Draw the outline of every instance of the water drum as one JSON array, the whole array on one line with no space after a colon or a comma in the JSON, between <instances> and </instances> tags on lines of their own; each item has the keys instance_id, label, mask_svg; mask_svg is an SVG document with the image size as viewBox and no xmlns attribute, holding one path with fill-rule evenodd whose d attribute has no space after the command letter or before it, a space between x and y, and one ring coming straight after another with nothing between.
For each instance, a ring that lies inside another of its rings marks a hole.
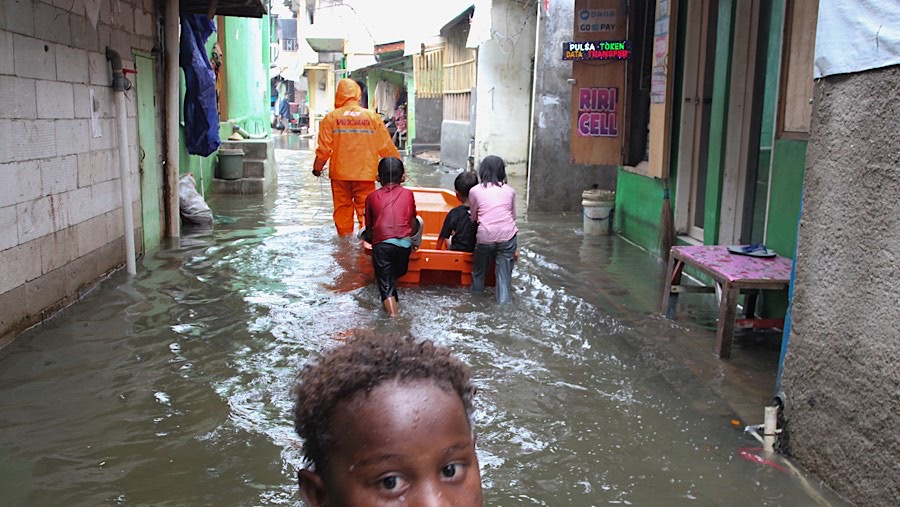
<instances>
[{"instance_id":1,"label":"water drum","mask_svg":"<svg viewBox=\"0 0 900 507\"><path fill-rule=\"evenodd\" d=\"M243 177L243 150L239 149L218 149L218 158L219 166L218 177L222 179L229 180L239 179Z\"/></svg>"},{"instance_id":2,"label":"water drum","mask_svg":"<svg viewBox=\"0 0 900 507\"><path fill-rule=\"evenodd\" d=\"M591 189L583 192L582 200L583 212L583 227L585 236L598 236L610 234L612 227L612 214L615 203L615 191L596 189Z\"/></svg>"}]
</instances>

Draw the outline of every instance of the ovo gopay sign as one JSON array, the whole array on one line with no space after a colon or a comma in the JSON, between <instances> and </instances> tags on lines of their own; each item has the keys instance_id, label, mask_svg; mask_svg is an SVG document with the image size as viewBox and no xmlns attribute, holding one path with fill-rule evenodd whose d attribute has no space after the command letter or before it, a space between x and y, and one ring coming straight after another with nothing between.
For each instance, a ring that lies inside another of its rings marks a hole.
<instances>
[{"instance_id":1,"label":"ovo gopay sign","mask_svg":"<svg viewBox=\"0 0 900 507\"><path fill-rule=\"evenodd\" d=\"M577 19L576 24L579 32L584 33L612 32L616 30L617 18L617 9L580 9L577 14Z\"/></svg>"}]
</instances>

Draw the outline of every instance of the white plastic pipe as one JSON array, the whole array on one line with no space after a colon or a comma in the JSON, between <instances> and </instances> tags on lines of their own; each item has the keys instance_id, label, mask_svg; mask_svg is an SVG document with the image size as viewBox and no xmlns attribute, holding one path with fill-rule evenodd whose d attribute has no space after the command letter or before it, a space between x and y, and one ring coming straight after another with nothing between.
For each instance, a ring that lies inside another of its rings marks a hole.
<instances>
[{"instance_id":1,"label":"white plastic pipe","mask_svg":"<svg viewBox=\"0 0 900 507\"><path fill-rule=\"evenodd\" d=\"M764 441L764 451L770 453L774 453L774 448L777 425L777 419L778 407L774 406L765 406L764 429L763 435Z\"/></svg>"},{"instance_id":2,"label":"white plastic pipe","mask_svg":"<svg viewBox=\"0 0 900 507\"><path fill-rule=\"evenodd\" d=\"M124 227L126 267L128 274L132 275L136 273L133 218L131 188L130 168L128 152L128 138L125 91L115 91L116 117L121 190Z\"/></svg>"}]
</instances>

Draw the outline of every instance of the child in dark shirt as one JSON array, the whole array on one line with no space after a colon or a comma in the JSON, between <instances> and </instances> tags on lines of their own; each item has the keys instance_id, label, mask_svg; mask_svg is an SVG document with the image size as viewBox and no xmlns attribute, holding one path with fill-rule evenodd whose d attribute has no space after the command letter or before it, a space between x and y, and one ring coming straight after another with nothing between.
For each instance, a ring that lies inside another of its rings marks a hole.
<instances>
[{"instance_id":1,"label":"child in dark shirt","mask_svg":"<svg viewBox=\"0 0 900 507\"><path fill-rule=\"evenodd\" d=\"M419 228L414 196L410 190L401 186L405 173L402 161L395 157L387 157L380 161L378 167L378 179L382 187L366 196L365 211L366 233L371 230L372 259L378 287L385 311L392 317L397 317L398 311L397 280L407 273L409 259L413 246L413 237Z\"/></svg>"},{"instance_id":2,"label":"child in dark shirt","mask_svg":"<svg viewBox=\"0 0 900 507\"><path fill-rule=\"evenodd\" d=\"M445 348L401 334L379 335L357 328L345 344L332 349L300 372L293 393L295 403L293 415L296 432L303 440L303 453L307 468L298 472L299 492L308 507L359 507L389 505L451 505L457 507L479 507L483 505L482 490L472 422L474 388L467 368Z\"/></svg>"},{"instance_id":3,"label":"child in dark shirt","mask_svg":"<svg viewBox=\"0 0 900 507\"><path fill-rule=\"evenodd\" d=\"M463 172L457 176L454 182L457 197L462 204L454 208L447 214L438 238L436 248L439 250L443 249L447 239L451 238L449 249L457 251L473 252L475 247L477 226L470 216L468 203L469 191L478 184L478 178L474 172Z\"/></svg>"}]
</instances>

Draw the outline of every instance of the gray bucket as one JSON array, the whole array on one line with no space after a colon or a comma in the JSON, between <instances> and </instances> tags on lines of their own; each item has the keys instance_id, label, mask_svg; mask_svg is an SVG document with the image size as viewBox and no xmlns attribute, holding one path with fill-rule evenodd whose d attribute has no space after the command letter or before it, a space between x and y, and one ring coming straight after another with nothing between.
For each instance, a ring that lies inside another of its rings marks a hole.
<instances>
[{"instance_id":1,"label":"gray bucket","mask_svg":"<svg viewBox=\"0 0 900 507\"><path fill-rule=\"evenodd\" d=\"M613 211L615 203L615 191L596 189L591 189L583 192L583 227L585 236L594 236L609 235L612 229L612 223Z\"/></svg>"},{"instance_id":2,"label":"gray bucket","mask_svg":"<svg viewBox=\"0 0 900 507\"><path fill-rule=\"evenodd\" d=\"M218 175L219 179L232 180L243 178L243 150L239 149L220 149L218 152Z\"/></svg>"}]
</instances>

